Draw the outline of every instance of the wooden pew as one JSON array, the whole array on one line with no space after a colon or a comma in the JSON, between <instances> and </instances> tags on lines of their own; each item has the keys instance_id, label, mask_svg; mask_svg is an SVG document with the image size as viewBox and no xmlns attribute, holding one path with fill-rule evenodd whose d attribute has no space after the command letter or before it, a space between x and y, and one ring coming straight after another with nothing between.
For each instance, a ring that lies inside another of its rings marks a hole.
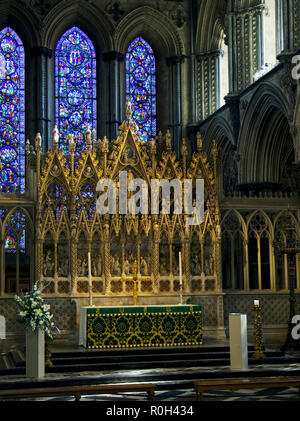
<instances>
[{"instance_id":1,"label":"wooden pew","mask_svg":"<svg viewBox=\"0 0 300 421\"><path fill-rule=\"evenodd\" d=\"M268 377L240 378L200 380L194 382L194 386L196 391L197 400L203 400L203 393L208 391L221 390L233 390L246 389L269 388L281 388L298 387L300 392L300 377Z\"/></svg>"},{"instance_id":2,"label":"wooden pew","mask_svg":"<svg viewBox=\"0 0 300 421\"><path fill-rule=\"evenodd\" d=\"M74 396L76 401L80 400L81 396L86 395L111 394L129 392L147 392L149 402L153 399L155 388L154 384L146 384L138 383L136 384L121 384L99 385L64 386L52 387L29 388L5 390L0 390L0 400L12 398L16 399L21 398L25 398L59 396Z\"/></svg>"}]
</instances>

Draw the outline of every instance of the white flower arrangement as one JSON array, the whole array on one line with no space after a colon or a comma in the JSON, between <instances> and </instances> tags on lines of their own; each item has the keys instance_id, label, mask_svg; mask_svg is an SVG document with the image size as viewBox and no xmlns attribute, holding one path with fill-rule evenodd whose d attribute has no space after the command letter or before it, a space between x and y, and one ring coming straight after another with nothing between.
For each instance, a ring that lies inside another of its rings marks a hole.
<instances>
[{"instance_id":1,"label":"white flower arrangement","mask_svg":"<svg viewBox=\"0 0 300 421\"><path fill-rule=\"evenodd\" d=\"M42 330L52 339L53 337L51 332L51 328L55 327L52 320L53 316L50 312L50 305L44 303L44 300L41 295L42 292L38 289L37 282L33 286L32 290L24 294L15 297L19 310L20 321L25 324L26 327L31 329L34 331L38 328Z\"/></svg>"}]
</instances>

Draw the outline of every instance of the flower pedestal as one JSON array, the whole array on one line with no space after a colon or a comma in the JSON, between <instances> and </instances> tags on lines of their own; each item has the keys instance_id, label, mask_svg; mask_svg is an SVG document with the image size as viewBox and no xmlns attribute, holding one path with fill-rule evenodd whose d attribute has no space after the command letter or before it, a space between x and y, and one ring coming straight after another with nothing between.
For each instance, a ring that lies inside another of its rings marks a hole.
<instances>
[{"instance_id":1,"label":"flower pedestal","mask_svg":"<svg viewBox=\"0 0 300 421\"><path fill-rule=\"evenodd\" d=\"M42 378L45 374L45 332L40 329L33 331L30 329L26 329L26 377Z\"/></svg>"}]
</instances>

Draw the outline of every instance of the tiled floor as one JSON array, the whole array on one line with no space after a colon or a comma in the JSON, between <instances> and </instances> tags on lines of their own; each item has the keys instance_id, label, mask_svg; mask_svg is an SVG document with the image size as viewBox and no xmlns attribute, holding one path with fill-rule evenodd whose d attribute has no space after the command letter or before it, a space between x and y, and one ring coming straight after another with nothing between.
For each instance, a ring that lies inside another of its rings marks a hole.
<instances>
[{"instance_id":1,"label":"tiled floor","mask_svg":"<svg viewBox=\"0 0 300 421\"><path fill-rule=\"evenodd\" d=\"M172 374L181 374L180 378L184 379L185 374L189 380L161 381L152 382L157 385L157 389L155 393L155 401L195 401L195 392L191 387L193 380L197 380L201 378L201 372L205 376L215 373L220 379L223 373L232 373L230 366L210 366L208 367L182 367L175 370L174 368L159 368L130 370L88 371L79 372L47 373L44 378L40 380L41 384L45 381L63 380L72 383L72 381L84 381L89 379L89 383L113 383L114 377L118 383L124 382L128 382L133 379L147 382L147 376L152 376L156 378L165 374L168 378L172 378ZM297 388L290 388L274 389L264 389L248 390L244 389L235 391L222 391L208 392L204 394L204 400L213 401L300 401L300 396ZM147 397L145 393L132 394L133 393L125 393L114 395L82 396L81 401L88 401L121 402L134 401L146 401ZM274 376L276 376L279 370L287 376L295 370L300 370L300 364L266 364L250 365L248 370L245 373L245 378L249 372L256 372L258 377L262 371L274 371ZM17 383L20 387L33 380L27 378L23 375L4 375L0 377L0 383L2 388L13 383ZM74 396L66 396L66 397L31 399L29 401L74 401ZM67 349L57 347L54 351L74 351L74 348ZM219 343L213 344L209 342L208 346L215 345L221 346L227 344ZM296 354L292 353L293 356L300 356Z\"/></svg>"},{"instance_id":2,"label":"tiled floor","mask_svg":"<svg viewBox=\"0 0 300 421\"><path fill-rule=\"evenodd\" d=\"M215 401L299 401L300 397L299 392L297 388L289 388L275 389L269 388L265 389L248 390L244 389L235 391L220 391L208 392L204 394L204 400ZM46 380L75 379L94 378L100 382L104 379L112 379L116 374L125 378L131 377L133 375L142 377L148 374L163 373L173 373L174 369L156 369L150 370L122 371L122 372L111 371L103 373L94 371L78 373L48 373L42 381ZM178 382L178 388L173 385L171 390L157 390L155 394L155 401L174 401L195 400L195 391L192 389L184 389L180 387L180 382ZM146 393L140 393L136 394L128 393L123 394L88 396L82 396L81 401L120 401L143 401L147 400ZM292 371L300 369L300 364L280 365L269 365L251 366L248 371L256 371L258 376L261 370L283 370L288 376ZM18 382L20 386L31 380L20 375L18 376L1 376L0 380L1 384L5 383ZM231 372L229 365L223 367L201 367L201 372L218 372L222 378L222 372ZM66 397L31 399L36 401L40 400L55 401L73 401L75 397L69 396ZM197 372L197 378L199 378L199 367L182 369L181 368L180 373L190 373ZM159 388L161 382L155 382ZM167 383L163 382L164 386L167 389ZM248 374L246 370L245 376Z\"/></svg>"}]
</instances>

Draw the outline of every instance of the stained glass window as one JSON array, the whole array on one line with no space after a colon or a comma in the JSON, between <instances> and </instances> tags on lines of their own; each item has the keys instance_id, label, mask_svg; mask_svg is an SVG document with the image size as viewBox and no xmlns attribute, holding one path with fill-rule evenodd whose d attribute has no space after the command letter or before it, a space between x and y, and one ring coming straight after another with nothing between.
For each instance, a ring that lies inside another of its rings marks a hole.
<instances>
[{"instance_id":1,"label":"stained glass window","mask_svg":"<svg viewBox=\"0 0 300 421\"><path fill-rule=\"evenodd\" d=\"M141 37L136 37L129 46L126 55L126 96L130 101L132 105L133 117L137 124L143 141L147 141L156 135L156 97L155 74L155 58L152 50L149 44Z\"/></svg>"},{"instance_id":2,"label":"stained glass window","mask_svg":"<svg viewBox=\"0 0 300 421\"><path fill-rule=\"evenodd\" d=\"M24 148L25 144L24 125L24 50L22 42L18 35L12 29L7 27L0 32L0 190L7 193L16 192L24 193L25 187L25 152Z\"/></svg>"},{"instance_id":3,"label":"stained glass window","mask_svg":"<svg viewBox=\"0 0 300 421\"><path fill-rule=\"evenodd\" d=\"M17 212L10 216L6 224L5 229L5 249L6 253L16 253L17 249L24 254L25 250L25 215L19 212Z\"/></svg>"},{"instance_id":4,"label":"stained glass window","mask_svg":"<svg viewBox=\"0 0 300 421\"><path fill-rule=\"evenodd\" d=\"M88 125L91 129L96 129L96 56L94 47L91 41L86 34L76 27L73 27L63 34L57 44L55 56L56 104L56 122L60 135L60 146L66 147L68 143L67 135L71 133L74 134L77 145L76 151L80 153L84 144L84 135Z\"/></svg>"}]
</instances>

